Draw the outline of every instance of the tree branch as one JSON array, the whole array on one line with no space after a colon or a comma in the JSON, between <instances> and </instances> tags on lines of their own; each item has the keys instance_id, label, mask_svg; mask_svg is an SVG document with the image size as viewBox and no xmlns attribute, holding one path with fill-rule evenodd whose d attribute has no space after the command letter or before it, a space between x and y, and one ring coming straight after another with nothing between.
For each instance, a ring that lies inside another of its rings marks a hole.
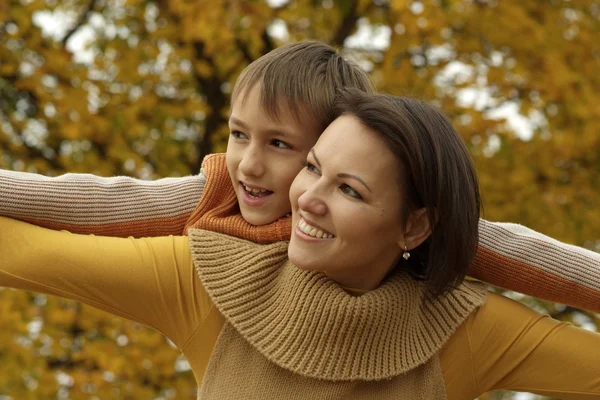
<instances>
[{"instance_id":1,"label":"tree branch","mask_svg":"<svg viewBox=\"0 0 600 400\"><path fill-rule=\"evenodd\" d=\"M7 16L5 20L4 20L0 18L0 38L5 32L6 34L6 25L12 21L8 18L9 10L10 5L9 7L8 1L4 1L0 2L0 16Z\"/></svg>"},{"instance_id":2,"label":"tree branch","mask_svg":"<svg viewBox=\"0 0 600 400\"><path fill-rule=\"evenodd\" d=\"M213 74L207 77L203 77L196 73L194 75L198 85L202 88L207 100L207 104L211 107L211 111L205 121L205 126L204 135L197 148L199 156L196 165L192 165L193 171L199 171L203 158L212 152L212 136L217 132L220 125L226 122L226 119L222 117L221 112L226 105L228 99L221 89L224 82L217 74L214 59L205 53L205 44L199 40L193 43L196 59L204 61L208 63L212 66Z\"/></svg>"},{"instance_id":3,"label":"tree branch","mask_svg":"<svg viewBox=\"0 0 600 400\"><path fill-rule=\"evenodd\" d=\"M265 29L262 34L261 36L263 43L262 55L263 55L271 51L276 48L276 47L272 39L268 33L268 29Z\"/></svg>"},{"instance_id":4,"label":"tree branch","mask_svg":"<svg viewBox=\"0 0 600 400\"><path fill-rule=\"evenodd\" d=\"M245 59L248 64L254 61L254 57L250 54L250 51L247 45L244 41L239 38L235 38L235 42L238 48L242 54L244 59Z\"/></svg>"},{"instance_id":5,"label":"tree branch","mask_svg":"<svg viewBox=\"0 0 600 400\"><path fill-rule=\"evenodd\" d=\"M358 4L358 0L352 0L349 11L347 12L337 30L332 40L332 45L339 47L343 46L345 40L350 34L353 30L358 20L359 16L357 10Z\"/></svg>"},{"instance_id":6,"label":"tree branch","mask_svg":"<svg viewBox=\"0 0 600 400\"><path fill-rule=\"evenodd\" d=\"M70 38L85 24L86 24L88 19L96 4L97 0L91 0L86 9L72 29L68 31L61 41L63 46L65 46Z\"/></svg>"}]
</instances>

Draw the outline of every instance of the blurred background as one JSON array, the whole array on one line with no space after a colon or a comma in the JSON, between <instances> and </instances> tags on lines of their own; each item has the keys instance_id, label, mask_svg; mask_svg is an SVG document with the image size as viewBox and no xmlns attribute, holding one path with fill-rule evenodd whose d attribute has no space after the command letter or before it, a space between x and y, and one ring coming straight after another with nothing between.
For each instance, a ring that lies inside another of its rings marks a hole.
<instances>
[{"instance_id":1,"label":"blurred background","mask_svg":"<svg viewBox=\"0 0 600 400\"><path fill-rule=\"evenodd\" d=\"M85 172L104 176L129 175L145 179L196 174L205 154L225 151L230 93L238 73L253 60L281 44L310 38L334 45L369 71L379 91L417 96L438 105L449 114L468 145L479 172L486 220L518 222L558 239L600 252L600 0L565 0L296 0L243 1L239 0L0 0L0 168L54 175L69 172ZM0 288L0 399L195 399L195 383L187 362L161 334L78 303L38 294ZM600 318L594 314L532 299L515 293L505 293L534 308L588 329L598 330ZM533 395L499 392L487 394L483 399L543 399Z\"/></svg>"}]
</instances>

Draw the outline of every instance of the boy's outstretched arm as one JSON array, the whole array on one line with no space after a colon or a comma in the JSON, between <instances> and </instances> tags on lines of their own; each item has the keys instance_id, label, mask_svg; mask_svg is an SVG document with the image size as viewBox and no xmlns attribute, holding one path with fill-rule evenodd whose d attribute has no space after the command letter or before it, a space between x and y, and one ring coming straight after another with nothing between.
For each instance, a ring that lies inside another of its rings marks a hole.
<instances>
[{"instance_id":1,"label":"boy's outstretched arm","mask_svg":"<svg viewBox=\"0 0 600 400\"><path fill-rule=\"evenodd\" d=\"M469 274L475 278L497 286L539 298L600 313L600 254L583 248L563 243L518 224L490 222L480 218L479 229L479 246Z\"/></svg>"},{"instance_id":2,"label":"boy's outstretched arm","mask_svg":"<svg viewBox=\"0 0 600 400\"><path fill-rule=\"evenodd\" d=\"M145 181L128 177L118 177L104 178L88 174L67 174L52 178L30 173L0 170L0 215L21 220L40 226L57 230L66 230L77 233L124 237L145 237L183 234L185 224L198 202L205 186L205 178L203 174L178 178L165 178L154 181Z\"/></svg>"}]
</instances>

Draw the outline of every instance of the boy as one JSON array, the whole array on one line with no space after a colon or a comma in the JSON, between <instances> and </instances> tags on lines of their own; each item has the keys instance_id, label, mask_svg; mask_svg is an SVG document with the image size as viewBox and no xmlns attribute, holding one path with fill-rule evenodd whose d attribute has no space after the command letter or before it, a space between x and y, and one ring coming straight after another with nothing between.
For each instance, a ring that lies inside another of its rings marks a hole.
<instances>
[{"instance_id":1,"label":"boy","mask_svg":"<svg viewBox=\"0 0 600 400\"><path fill-rule=\"evenodd\" d=\"M356 65L344 59L331 47L315 42L302 42L283 46L256 60L241 74L234 88L229 126L231 131L226 158L221 155L208 156L199 175L181 178L167 178L150 183L126 177L101 178L85 174L67 174L57 178L48 178L32 174L0 171L0 214L50 228L112 236L135 237L185 234L188 227L198 227L236 235L257 242L270 242L289 239L290 222L286 215L290 209L288 190L306 155L330 120L329 116L337 89L350 86L365 91L373 91L368 75ZM541 298L600 312L600 254L564 244L518 225L493 223L481 219L479 249L470 275L493 284Z\"/></svg>"}]
</instances>

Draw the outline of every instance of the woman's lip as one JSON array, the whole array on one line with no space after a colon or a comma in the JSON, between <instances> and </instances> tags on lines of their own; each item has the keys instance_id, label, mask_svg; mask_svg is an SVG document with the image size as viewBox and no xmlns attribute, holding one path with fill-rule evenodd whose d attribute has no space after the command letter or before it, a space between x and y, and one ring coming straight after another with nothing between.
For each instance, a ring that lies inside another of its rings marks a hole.
<instances>
[{"instance_id":1,"label":"woman's lip","mask_svg":"<svg viewBox=\"0 0 600 400\"><path fill-rule=\"evenodd\" d=\"M313 227L319 229L324 232L326 233L330 233L329 231L323 228L317 224L311 221L304 217L305 216L300 215L300 220L298 221L298 225L302 219L304 222Z\"/></svg>"},{"instance_id":2,"label":"woman's lip","mask_svg":"<svg viewBox=\"0 0 600 400\"><path fill-rule=\"evenodd\" d=\"M302 231L298 225L296 225L294 229L294 235L295 235L301 240L309 242L320 242L333 239L334 238L319 238L308 235Z\"/></svg>"},{"instance_id":3,"label":"woman's lip","mask_svg":"<svg viewBox=\"0 0 600 400\"><path fill-rule=\"evenodd\" d=\"M328 240L335 238L335 235L332 234L315 224L314 225L309 221L300 215L300 218L294 227L294 234L298 236L300 239L311 242L315 242L319 241ZM302 220L313 227L318 229L332 236L333 237L325 237L317 238L319 237L314 237L303 232L300 227Z\"/></svg>"}]
</instances>

